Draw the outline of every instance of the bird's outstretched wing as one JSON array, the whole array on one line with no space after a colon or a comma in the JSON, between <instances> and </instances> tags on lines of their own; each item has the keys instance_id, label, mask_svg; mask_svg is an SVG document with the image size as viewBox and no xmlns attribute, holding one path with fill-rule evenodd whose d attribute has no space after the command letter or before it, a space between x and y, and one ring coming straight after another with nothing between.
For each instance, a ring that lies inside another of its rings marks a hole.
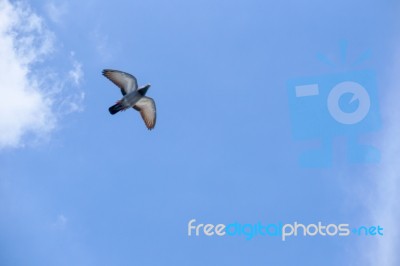
<instances>
[{"instance_id":1,"label":"bird's outstretched wing","mask_svg":"<svg viewBox=\"0 0 400 266\"><path fill-rule=\"evenodd\" d=\"M156 123L156 108L154 100L152 98L144 96L132 107L136 110L139 111L146 125L149 130L153 129Z\"/></svg>"},{"instance_id":2,"label":"bird's outstretched wing","mask_svg":"<svg viewBox=\"0 0 400 266\"><path fill-rule=\"evenodd\" d=\"M121 89L121 94L125 95L129 93L138 89L137 81L135 77L132 75L128 73L116 70L106 69L104 70L103 70L102 74L110 80Z\"/></svg>"}]
</instances>

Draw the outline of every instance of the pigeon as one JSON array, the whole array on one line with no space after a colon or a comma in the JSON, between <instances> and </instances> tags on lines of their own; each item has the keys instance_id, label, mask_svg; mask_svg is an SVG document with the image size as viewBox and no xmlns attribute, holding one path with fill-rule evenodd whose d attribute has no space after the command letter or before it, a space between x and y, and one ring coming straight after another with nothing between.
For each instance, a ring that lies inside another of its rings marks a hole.
<instances>
[{"instance_id":1,"label":"pigeon","mask_svg":"<svg viewBox=\"0 0 400 266\"><path fill-rule=\"evenodd\" d=\"M116 70L106 69L101 73L110 80L117 86L120 88L123 98L114 105L109 108L109 112L113 115L120 111L123 111L131 107L140 112L142 118L145 124L150 131L155 127L156 119L156 109L155 102L152 98L145 96L146 92L151 87L150 83L142 87L138 88L137 79L132 75L128 73Z\"/></svg>"}]
</instances>

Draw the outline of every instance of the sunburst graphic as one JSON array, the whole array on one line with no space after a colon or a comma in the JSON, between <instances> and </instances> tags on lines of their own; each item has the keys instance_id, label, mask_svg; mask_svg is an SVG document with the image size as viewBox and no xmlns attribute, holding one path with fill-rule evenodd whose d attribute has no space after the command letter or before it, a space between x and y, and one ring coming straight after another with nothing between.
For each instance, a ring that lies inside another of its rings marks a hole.
<instances>
[{"instance_id":1,"label":"sunburst graphic","mask_svg":"<svg viewBox=\"0 0 400 266\"><path fill-rule=\"evenodd\" d=\"M331 60L328 56L321 54L317 55L318 60L334 69L346 67L349 71L338 73L316 76L295 78L288 81L289 104L292 123L293 136L298 140L312 140L317 139L321 140L321 147L316 150L307 151L300 156L300 164L307 167L320 166L324 167L331 166L333 162L333 139L337 136L344 136L348 138L347 151L341 158L346 158L349 163L375 163L380 161L380 151L371 146L359 144L358 139L360 135L380 129L380 117L378 105L376 76L374 71L368 70L354 70L371 58L371 51L363 51L355 60L349 60L347 42L340 42L340 54L338 62Z\"/></svg>"},{"instance_id":2,"label":"sunburst graphic","mask_svg":"<svg viewBox=\"0 0 400 266\"><path fill-rule=\"evenodd\" d=\"M330 67L346 66L352 68L354 68L362 65L366 62L372 58L372 54L371 50L367 50L362 52L354 61L350 62L349 63L348 52L348 42L344 41L341 41L339 47L340 47L340 51L339 62L334 61L325 54L321 53L318 53L316 57L322 63Z\"/></svg>"}]
</instances>

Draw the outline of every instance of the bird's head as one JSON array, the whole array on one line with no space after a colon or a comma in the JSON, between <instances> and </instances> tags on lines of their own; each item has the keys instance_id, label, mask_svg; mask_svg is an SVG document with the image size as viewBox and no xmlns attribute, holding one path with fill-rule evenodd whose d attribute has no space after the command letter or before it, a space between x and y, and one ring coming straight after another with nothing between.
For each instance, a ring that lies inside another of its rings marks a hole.
<instances>
[{"instance_id":1,"label":"bird's head","mask_svg":"<svg viewBox=\"0 0 400 266\"><path fill-rule=\"evenodd\" d=\"M148 89L150 88L151 84L148 84L144 86L139 89L138 92L143 96L146 94Z\"/></svg>"}]
</instances>

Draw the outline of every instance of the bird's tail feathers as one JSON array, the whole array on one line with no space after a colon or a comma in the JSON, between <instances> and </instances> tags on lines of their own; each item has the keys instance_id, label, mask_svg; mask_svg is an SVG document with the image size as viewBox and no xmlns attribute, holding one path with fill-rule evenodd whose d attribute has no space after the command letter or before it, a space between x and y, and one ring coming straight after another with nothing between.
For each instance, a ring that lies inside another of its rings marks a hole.
<instances>
[{"instance_id":1,"label":"bird's tail feathers","mask_svg":"<svg viewBox=\"0 0 400 266\"><path fill-rule=\"evenodd\" d=\"M123 110L127 109L121 104L121 101L118 101L116 104L110 107L109 108L110 115L111 114L113 115L122 110Z\"/></svg>"}]
</instances>

